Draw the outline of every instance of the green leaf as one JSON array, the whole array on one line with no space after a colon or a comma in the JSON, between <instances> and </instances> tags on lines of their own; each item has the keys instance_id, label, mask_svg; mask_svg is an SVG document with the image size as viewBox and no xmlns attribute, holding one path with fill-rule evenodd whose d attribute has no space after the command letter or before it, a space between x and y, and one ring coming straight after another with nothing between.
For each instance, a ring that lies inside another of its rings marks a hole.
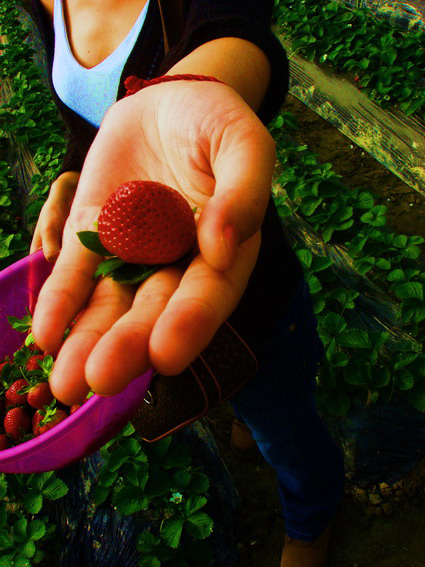
<instances>
[{"instance_id":1,"label":"green leaf","mask_svg":"<svg viewBox=\"0 0 425 567\"><path fill-rule=\"evenodd\" d=\"M405 248L407 245L407 240L408 240L406 235L398 235L394 238L393 243L393 245L399 248Z\"/></svg>"},{"instance_id":2,"label":"green leaf","mask_svg":"<svg viewBox=\"0 0 425 567\"><path fill-rule=\"evenodd\" d=\"M425 302L422 301L415 298L411 298L403 300L402 305L402 317L404 322L412 322L419 323L425 319Z\"/></svg>"},{"instance_id":3,"label":"green leaf","mask_svg":"<svg viewBox=\"0 0 425 567\"><path fill-rule=\"evenodd\" d=\"M43 488L42 493L43 496L50 500L56 500L61 498L65 496L69 491L68 487L65 482L60 479L56 477L51 477L47 482Z\"/></svg>"},{"instance_id":4,"label":"green leaf","mask_svg":"<svg viewBox=\"0 0 425 567\"><path fill-rule=\"evenodd\" d=\"M0 474L0 501L2 501L6 495L7 493L7 482L6 478L4 474Z\"/></svg>"},{"instance_id":5,"label":"green leaf","mask_svg":"<svg viewBox=\"0 0 425 567\"><path fill-rule=\"evenodd\" d=\"M401 372L397 373L396 377L396 381L397 385L400 390L409 390L413 388L414 384L414 378L412 374L407 370L403 369Z\"/></svg>"},{"instance_id":6,"label":"green leaf","mask_svg":"<svg viewBox=\"0 0 425 567\"><path fill-rule=\"evenodd\" d=\"M359 296L359 292L353 290L349 290L345 288L334 288L331 293L331 298L337 300L344 308L349 309L353 309L355 306L355 299Z\"/></svg>"},{"instance_id":7,"label":"green leaf","mask_svg":"<svg viewBox=\"0 0 425 567\"><path fill-rule=\"evenodd\" d=\"M425 412L425 382L420 382L415 384L413 388L408 392L408 397L413 406L421 412ZM0 544L1 546L1 541Z\"/></svg>"},{"instance_id":8,"label":"green leaf","mask_svg":"<svg viewBox=\"0 0 425 567\"><path fill-rule=\"evenodd\" d=\"M185 521L184 526L191 535L196 539L204 539L210 536L213 530L213 521L207 514L202 512L197 513L192 515Z\"/></svg>"},{"instance_id":9,"label":"green leaf","mask_svg":"<svg viewBox=\"0 0 425 567\"><path fill-rule=\"evenodd\" d=\"M113 257L103 261L98 265L93 277L104 276L108 276L111 272L124 265L126 263L118 257Z\"/></svg>"},{"instance_id":10,"label":"green leaf","mask_svg":"<svg viewBox=\"0 0 425 567\"><path fill-rule=\"evenodd\" d=\"M301 211L305 216L309 216L313 214L321 203L323 198L319 197L320 198L312 197L305 197L302 201L300 207Z\"/></svg>"},{"instance_id":11,"label":"green leaf","mask_svg":"<svg viewBox=\"0 0 425 567\"><path fill-rule=\"evenodd\" d=\"M396 296L402 299L414 298L423 301L424 299L424 287L422 283L416 282L408 282L401 284L394 287L394 291Z\"/></svg>"},{"instance_id":12,"label":"green leaf","mask_svg":"<svg viewBox=\"0 0 425 567\"><path fill-rule=\"evenodd\" d=\"M374 265L383 270L387 270L391 269L391 263L389 260L382 258L377 258L375 263L376 264Z\"/></svg>"},{"instance_id":13,"label":"green leaf","mask_svg":"<svg viewBox=\"0 0 425 567\"><path fill-rule=\"evenodd\" d=\"M210 482L208 477L202 473L194 473L190 482L189 487L190 491L197 494L203 494L208 490Z\"/></svg>"},{"instance_id":14,"label":"green leaf","mask_svg":"<svg viewBox=\"0 0 425 567\"><path fill-rule=\"evenodd\" d=\"M315 295L316 294L322 290L322 285L317 277L313 275L308 275L306 279L307 284L308 284L311 295Z\"/></svg>"},{"instance_id":15,"label":"green leaf","mask_svg":"<svg viewBox=\"0 0 425 567\"><path fill-rule=\"evenodd\" d=\"M183 511L185 517L187 518L204 507L207 503L207 498L200 496L195 496L187 499L184 504Z\"/></svg>"},{"instance_id":16,"label":"green leaf","mask_svg":"<svg viewBox=\"0 0 425 567\"><path fill-rule=\"evenodd\" d=\"M43 501L42 495L38 492L33 489L29 489L23 496L23 504L27 511L31 514L37 514L41 510Z\"/></svg>"},{"instance_id":17,"label":"green leaf","mask_svg":"<svg viewBox=\"0 0 425 567\"><path fill-rule=\"evenodd\" d=\"M398 356L397 360L393 363L393 366L395 370L399 370L403 369L411 364L417 359L418 355L419 354L415 352L411 352L403 355L398 355Z\"/></svg>"},{"instance_id":18,"label":"green leaf","mask_svg":"<svg viewBox=\"0 0 425 567\"><path fill-rule=\"evenodd\" d=\"M46 527L44 522L40 520L35 519L29 523L27 534L29 539L36 541L40 539L45 535L46 531Z\"/></svg>"},{"instance_id":19,"label":"green leaf","mask_svg":"<svg viewBox=\"0 0 425 567\"><path fill-rule=\"evenodd\" d=\"M18 556L14 561L13 563L13 567L31 567L31 563L29 559L25 557L21 556Z\"/></svg>"},{"instance_id":20,"label":"green leaf","mask_svg":"<svg viewBox=\"0 0 425 567\"><path fill-rule=\"evenodd\" d=\"M99 255L104 256L111 256L112 254L104 247L100 241L99 237L98 232L92 231L79 231L77 235L81 243L87 248L93 252Z\"/></svg>"},{"instance_id":21,"label":"green leaf","mask_svg":"<svg viewBox=\"0 0 425 567\"><path fill-rule=\"evenodd\" d=\"M143 531L139 536L137 546L139 550L145 554L153 552L160 543L160 538L148 531Z\"/></svg>"},{"instance_id":22,"label":"green leaf","mask_svg":"<svg viewBox=\"0 0 425 567\"><path fill-rule=\"evenodd\" d=\"M34 556L36 549L35 543L31 540L29 540L21 547L21 551L23 555L27 558L31 558Z\"/></svg>"},{"instance_id":23,"label":"green leaf","mask_svg":"<svg viewBox=\"0 0 425 567\"><path fill-rule=\"evenodd\" d=\"M345 330L347 326L347 324L343 318L339 314L332 312L328 312L324 317L320 319L318 329L319 327L320 336L328 340L325 342L329 342L329 340Z\"/></svg>"},{"instance_id":24,"label":"green leaf","mask_svg":"<svg viewBox=\"0 0 425 567\"><path fill-rule=\"evenodd\" d=\"M303 267L308 269L311 265L313 260L313 255L311 251L307 249L298 249L300 250L296 250L296 254L301 263Z\"/></svg>"},{"instance_id":25,"label":"green leaf","mask_svg":"<svg viewBox=\"0 0 425 567\"><path fill-rule=\"evenodd\" d=\"M148 555L142 555L142 556L139 560L138 566L141 567L161 567L161 561L155 556L150 554Z\"/></svg>"},{"instance_id":26,"label":"green leaf","mask_svg":"<svg viewBox=\"0 0 425 567\"><path fill-rule=\"evenodd\" d=\"M349 358L347 354L342 352L337 351L331 352L327 351L326 356L328 361L331 366L336 367L343 367L347 365L349 361Z\"/></svg>"},{"instance_id":27,"label":"green leaf","mask_svg":"<svg viewBox=\"0 0 425 567\"><path fill-rule=\"evenodd\" d=\"M129 515L146 509L149 504L149 499L145 496L144 491L137 487L131 486L124 486L116 493L115 503L119 510L122 514Z\"/></svg>"},{"instance_id":28,"label":"green leaf","mask_svg":"<svg viewBox=\"0 0 425 567\"><path fill-rule=\"evenodd\" d=\"M0 530L4 528L7 523L7 517L6 502L4 501L0 501Z\"/></svg>"},{"instance_id":29,"label":"green leaf","mask_svg":"<svg viewBox=\"0 0 425 567\"><path fill-rule=\"evenodd\" d=\"M121 466L129 460L130 456L127 450L122 447L117 447L110 455L108 461L108 468L110 472L114 472L118 470Z\"/></svg>"},{"instance_id":30,"label":"green leaf","mask_svg":"<svg viewBox=\"0 0 425 567\"><path fill-rule=\"evenodd\" d=\"M312 299L314 314L316 315L322 312L326 306L326 301L320 297L316 296L313 296Z\"/></svg>"},{"instance_id":31,"label":"green leaf","mask_svg":"<svg viewBox=\"0 0 425 567\"><path fill-rule=\"evenodd\" d=\"M105 487L98 485L96 485L92 490L91 496L93 501L96 506L99 506L104 503L108 496L110 492L110 488L109 487Z\"/></svg>"},{"instance_id":32,"label":"green leaf","mask_svg":"<svg viewBox=\"0 0 425 567\"><path fill-rule=\"evenodd\" d=\"M355 206L358 208L363 209L369 209L373 208L374 204L374 200L373 195L367 192L363 192L358 195L358 197L355 202Z\"/></svg>"},{"instance_id":33,"label":"green leaf","mask_svg":"<svg viewBox=\"0 0 425 567\"><path fill-rule=\"evenodd\" d=\"M316 273L324 270L330 267L333 263L331 258L323 256L314 256L312 260L310 268L312 272Z\"/></svg>"},{"instance_id":34,"label":"green leaf","mask_svg":"<svg viewBox=\"0 0 425 567\"><path fill-rule=\"evenodd\" d=\"M188 487L192 477L191 473L185 470L177 470L173 475L173 483L177 489L185 489Z\"/></svg>"},{"instance_id":35,"label":"green leaf","mask_svg":"<svg viewBox=\"0 0 425 567\"><path fill-rule=\"evenodd\" d=\"M159 265L154 267L141 265L131 264L125 263L124 265L118 268L111 273L112 279L120 283L130 285L142 282L152 275L162 267Z\"/></svg>"},{"instance_id":36,"label":"green leaf","mask_svg":"<svg viewBox=\"0 0 425 567\"><path fill-rule=\"evenodd\" d=\"M13 540L9 532L4 529L0 531L0 550L8 549L9 548L13 548L14 546Z\"/></svg>"},{"instance_id":37,"label":"green leaf","mask_svg":"<svg viewBox=\"0 0 425 567\"><path fill-rule=\"evenodd\" d=\"M358 329L351 329L343 332L338 335L336 339L338 345L349 348L357 348L370 349L372 345L371 344L367 331L362 330Z\"/></svg>"},{"instance_id":38,"label":"green leaf","mask_svg":"<svg viewBox=\"0 0 425 567\"><path fill-rule=\"evenodd\" d=\"M19 543L23 543L27 538L27 532L26 534L28 522L25 518L21 518L14 523L13 528L14 540Z\"/></svg>"},{"instance_id":39,"label":"green leaf","mask_svg":"<svg viewBox=\"0 0 425 567\"><path fill-rule=\"evenodd\" d=\"M12 328L18 331L19 332L27 332L31 327L32 322L32 318L30 314L26 314L23 318L19 318L12 316L8 316L7 319Z\"/></svg>"},{"instance_id":40,"label":"green leaf","mask_svg":"<svg viewBox=\"0 0 425 567\"><path fill-rule=\"evenodd\" d=\"M356 364L350 364L344 368L344 380L349 384L357 386L364 386L364 387L368 385L368 374L360 365Z\"/></svg>"},{"instance_id":41,"label":"green leaf","mask_svg":"<svg viewBox=\"0 0 425 567\"><path fill-rule=\"evenodd\" d=\"M394 282L400 281L399 282L405 281L406 277L404 272L402 269L398 268L396 269L391 271L387 276L387 281Z\"/></svg>"},{"instance_id":42,"label":"green leaf","mask_svg":"<svg viewBox=\"0 0 425 567\"><path fill-rule=\"evenodd\" d=\"M392 66L394 63L397 57L397 50L393 47L388 47L382 51L382 59L384 63L390 66Z\"/></svg>"},{"instance_id":43,"label":"green leaf","mask_svg":"<svg viewBox=\"0 0 425 567\"><path fill-rule=\"evenodd\" d=\"M176 549L179 545L182 532L183 529L184 519L179 515L164 520L161 525L160 532L161 536L167 545L172 548Z\"/></svg>"},{"instance_id":44,"label":"green leaf","mask_svg":"<svg viewBox=\"0 0 425 567\"><path fill-rule=\"evenodd\" d=\"M375 227L380 227L386 225L386 212L387 208L382 205L377 205L361 216L361 221L364 223L369 224Z\"/></svg>"},{"instance_id":45,"label":"green leaf","mask_svg":"<svg viewBox=\"0 0 425 567\"><path fill-rule=\"evenodd\" d=\"M390 369L383 367L381 368L373 368L372 373L372 383L375 388L382 388L386 386L390 383L391 376Z\"/></svg>"},{"instance_id":46,"label":"green leaf","mask_svg":"<svg viewBox=\"0 0 425 567\"><path fill-rule=\"evenodd\" d=\"M375 258L373 257L364 257L357 260L355 260L354 265L359 274L363 274L367 273L370 269L372 269L375 263Z\"/></svg>"},{"instance_id":47,"label":"green leaf","mask_svg":"<svg viewBox=\"0 0 425 567\"><path fill-rule=\"evenodd\" d=\"M149 478L146 483L145 492L148 497L152 498L165 495L170 491L172 487L171 480L168 474L164 471L159 469L150 474Z\"/></svg>"}]
</instances>

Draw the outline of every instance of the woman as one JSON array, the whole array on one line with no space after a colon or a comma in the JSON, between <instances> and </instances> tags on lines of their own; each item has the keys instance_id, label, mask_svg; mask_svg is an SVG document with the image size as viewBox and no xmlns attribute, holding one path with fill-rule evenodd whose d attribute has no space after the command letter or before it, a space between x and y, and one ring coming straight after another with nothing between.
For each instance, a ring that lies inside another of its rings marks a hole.
<instances>
[{"instance_id":1,"label":"woman","mask_svg":"<svg viewBox=\"0 0 425 567\"><path fill-rule=\"evenodd\" d=\"M277 112L288 89L288 63L283 49L269 29L273 2L191 0L184 3L184 24L179 42L165 55L157 1L43 0L33 6L46 45L55 97L70 131L70 145L58 180L54 183L36 229L31 251L42 247L49 260L57 258L53 272L41 291L33 320L33 332L37 343L46 351L59 351L50 383L57 399L69 404L84 397L89 388L104 395L113 394L152 365L164 375L178 374L203 350L223 321L228 319L253 348L259 362L259 373L231 401L237 415L231 444L240 452L251 445L251 432L265 458L276 469L286 528L281 567L316 567L324 565L332 516L342 495L344 475L342 457L317 414L314 398L316 368L322 349L300 266L285 238L270 193L275 156L273 143L264 125ZM136 178L156 180L178 189L200 214L198 225L199 253L185 271L169 267L159 271L136 290L105 279L94 285L92 277L100 258L81 247L75 232L90 229L109 193L123 181ZM201 80L175 80L150 86L123 100L125 78L132 74L147 79L165 74L200 74ZM84 305L85 310L67 341L61 346L64 329ZM207 76L221 82L202 80Z\"/></svg>"}]
</instances>

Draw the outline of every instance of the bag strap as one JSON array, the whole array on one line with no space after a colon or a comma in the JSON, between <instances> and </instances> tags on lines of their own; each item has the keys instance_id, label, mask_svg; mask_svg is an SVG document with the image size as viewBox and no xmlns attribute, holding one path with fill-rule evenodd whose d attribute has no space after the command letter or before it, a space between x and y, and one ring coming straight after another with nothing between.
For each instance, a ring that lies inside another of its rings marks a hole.
<instances>
[{"instance_id":1,"label":"bag strap","mask_svg":"<svg viewBox=\"0 0 425 567\"><path fill-rule=\"evenodd\" d=\"M164 41L164 46L166 55L172 47L177 44L182 35L184 26L183 9L183 0L158 0L158 3L161 17Z\"/></svg>"}]
</instances>

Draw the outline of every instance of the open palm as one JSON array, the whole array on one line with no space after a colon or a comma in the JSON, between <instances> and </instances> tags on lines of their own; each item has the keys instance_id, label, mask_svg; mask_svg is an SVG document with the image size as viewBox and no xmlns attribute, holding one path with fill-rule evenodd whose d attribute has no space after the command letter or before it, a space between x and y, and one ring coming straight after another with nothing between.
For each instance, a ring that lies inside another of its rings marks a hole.
<instances>
[{"instance_id":1,"label":"open palm","mask_svg":"<svg viewBox=\"0 0 425 567\"><path fill-rule=\"evenodd\" d=\"M107 114L86 159L70 215L65 227L62 249L51 276L46 282L40 294L33 321L33 332L37 343L46 350L59 353L51 379L52 390L59 400L70 403L81 399L91 386L98 393L108 395L120 391L129 381L152 365L165 374L179 373L208 344L218 327L232 312L239 302L255 264L260 242L259 231L270 194L271 177L274 165L274 146L269 134L253 112L233 90L222 84L179 81L150 87L115 104ZM131 179L148 179L167 184L181 192L193 207L197 206L199 255L195 257L185 272L172 267L162 269L138 287L125 286L108 279L95 282L92 276L101 258L83 248L75 234L81 230L92 230L100 210L110 193L120 184ZM84 307L84 312L61 349L63 333L71 321Z\"/></svg>"}]
</instances>

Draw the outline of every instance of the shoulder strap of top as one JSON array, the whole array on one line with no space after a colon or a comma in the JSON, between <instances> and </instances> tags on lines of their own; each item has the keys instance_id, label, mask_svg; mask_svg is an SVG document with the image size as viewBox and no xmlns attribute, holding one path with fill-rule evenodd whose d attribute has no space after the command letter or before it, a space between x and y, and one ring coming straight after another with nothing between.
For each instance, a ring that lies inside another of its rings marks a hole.
<instances>
[{"instance_id":1,"label":"shoulder strap of top","mask_svg":"<svg viewBox=\"0 0 425 567\"><path fill-rule=\"evenodd\" d=\"M167 53L179 40L183 32L184 23L183 14L183 0L158 0L159 8L161 16L164 40L165 53Z\"/></svg>"}]
</instances>

